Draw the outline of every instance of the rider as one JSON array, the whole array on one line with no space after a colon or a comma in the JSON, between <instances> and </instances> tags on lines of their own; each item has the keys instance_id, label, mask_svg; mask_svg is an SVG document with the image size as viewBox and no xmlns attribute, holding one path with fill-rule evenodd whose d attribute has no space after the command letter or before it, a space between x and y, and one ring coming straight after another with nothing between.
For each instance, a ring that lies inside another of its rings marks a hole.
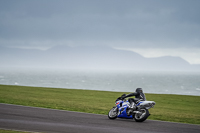
<instances>
[{"instance_id":1,"label":"rider","mask_svg":"<svg viewBox=\"0 0 200 133\"><path fill-rule=\"evenodd\" d=\"M143 92L142 88L137 88L135 92L133 93L131 93L127 95L122 95L121 98L123 99L128 97L135 96L135 98L129 98L128 100L130 104L130 108L135 109L136 108L135 105L138 101L145 101L146 100L145 95Z\"/></svg>"}]
</instances>

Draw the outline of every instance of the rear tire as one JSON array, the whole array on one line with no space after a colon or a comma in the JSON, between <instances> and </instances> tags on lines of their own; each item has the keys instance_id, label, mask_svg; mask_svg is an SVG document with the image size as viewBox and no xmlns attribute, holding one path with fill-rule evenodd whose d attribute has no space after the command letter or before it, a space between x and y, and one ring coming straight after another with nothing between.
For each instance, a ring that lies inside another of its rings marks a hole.
<instances>
[{"instance_id":1,"label":"rear tire","mask_svg":"<svg viewBox=\"0 0 200 133\"><path fill-rule=\"evenodd\" d=\"M136 122L142 122L146 120L147 119L149 115L149 111L146 109L141 109L141 114L138 114L138 113L134 115L134 117Z\"/></svg>"},{"instance_id":2,"label":"rear tire","mask_svg":"<svg viewBox=\"0 0 200 133\"><path fill-rule=\"evenodd\" d=\"M118 115L118 110L117 106L115 107L114 107L109 111L108 116L109 119L116 119Z\"/></svg>"}]
</instances>

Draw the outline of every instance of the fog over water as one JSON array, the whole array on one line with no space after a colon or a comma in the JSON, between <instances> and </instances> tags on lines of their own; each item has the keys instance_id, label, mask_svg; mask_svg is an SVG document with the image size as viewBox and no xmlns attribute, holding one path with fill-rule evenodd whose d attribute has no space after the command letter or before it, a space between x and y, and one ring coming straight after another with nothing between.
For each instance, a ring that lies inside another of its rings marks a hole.
<instances>
[{"instance_id":1,"label":"fog over water","mask_svg":"<svg viewBox=\"0 0 200 133\"><path fill-rule=\"evenodd\" d=\"M102 70L104 71L86 70L78 70L80 71L74 70L49 70L45 69L41 70L35 70L31 69L27 70L8 70L10 71L0 69L0 84L11 85L33 86L42 87L65 88L77 89L96 90L108 91L125 92L131 92L135 91L135 89L139 87L143 88L145 93L171 94L190 95L195 95L200 96L200 73L188 72L158 72L124 71L108 71Z\"/></svg>"}]
</instances>

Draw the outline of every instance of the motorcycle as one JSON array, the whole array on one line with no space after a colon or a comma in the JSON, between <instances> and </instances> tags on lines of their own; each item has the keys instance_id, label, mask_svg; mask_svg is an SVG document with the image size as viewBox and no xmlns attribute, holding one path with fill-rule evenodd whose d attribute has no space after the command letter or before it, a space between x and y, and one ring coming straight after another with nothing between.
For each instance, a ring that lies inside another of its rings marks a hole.
<instances>
[{"instance_id":1,"label":"motorcycle","mask_svg":"<svg viewBox=\"0 0 200 133\"><path fill-rule=\"evenodd\" d=\"M136 122L142 122L146 120L150 115L148 110L151 108L153 108L156 103L153 101L142 101L136 98L134 98L134 107L130 108L130 102L127 100L120 97L115 101L116 106L115 106L109 111L108 116L109 119L124 118L131 119L135 119Z\"/></svg>"}]
</instances>

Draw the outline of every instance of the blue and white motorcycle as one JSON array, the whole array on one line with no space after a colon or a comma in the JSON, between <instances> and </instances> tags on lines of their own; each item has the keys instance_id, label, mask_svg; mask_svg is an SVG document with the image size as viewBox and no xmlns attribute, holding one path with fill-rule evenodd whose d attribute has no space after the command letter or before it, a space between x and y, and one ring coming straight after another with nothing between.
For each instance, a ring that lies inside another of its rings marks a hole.
<instances>
[{"instance_id":1,"label":"blue and white motorcycle","mask_svg":"<svg viewBox=\"0 0 200 133\"><path fill-rule=\"evenodd\" d=\"M131 105L130 104L128 100L124 99L123 100L120 96L116 101L115 104L117 105L115 106L109 111L108 116L109 119L124 118L131 119L135 119L136 122L142 122L146 120L149 116L150 115L148 109L150 109L150 108L154 107L155 103L154 101L140 101L140 100L135 98L134 101L135 101L134 105L135 103L134 107L130 108Z\"/></svg>"}]
</instances>

